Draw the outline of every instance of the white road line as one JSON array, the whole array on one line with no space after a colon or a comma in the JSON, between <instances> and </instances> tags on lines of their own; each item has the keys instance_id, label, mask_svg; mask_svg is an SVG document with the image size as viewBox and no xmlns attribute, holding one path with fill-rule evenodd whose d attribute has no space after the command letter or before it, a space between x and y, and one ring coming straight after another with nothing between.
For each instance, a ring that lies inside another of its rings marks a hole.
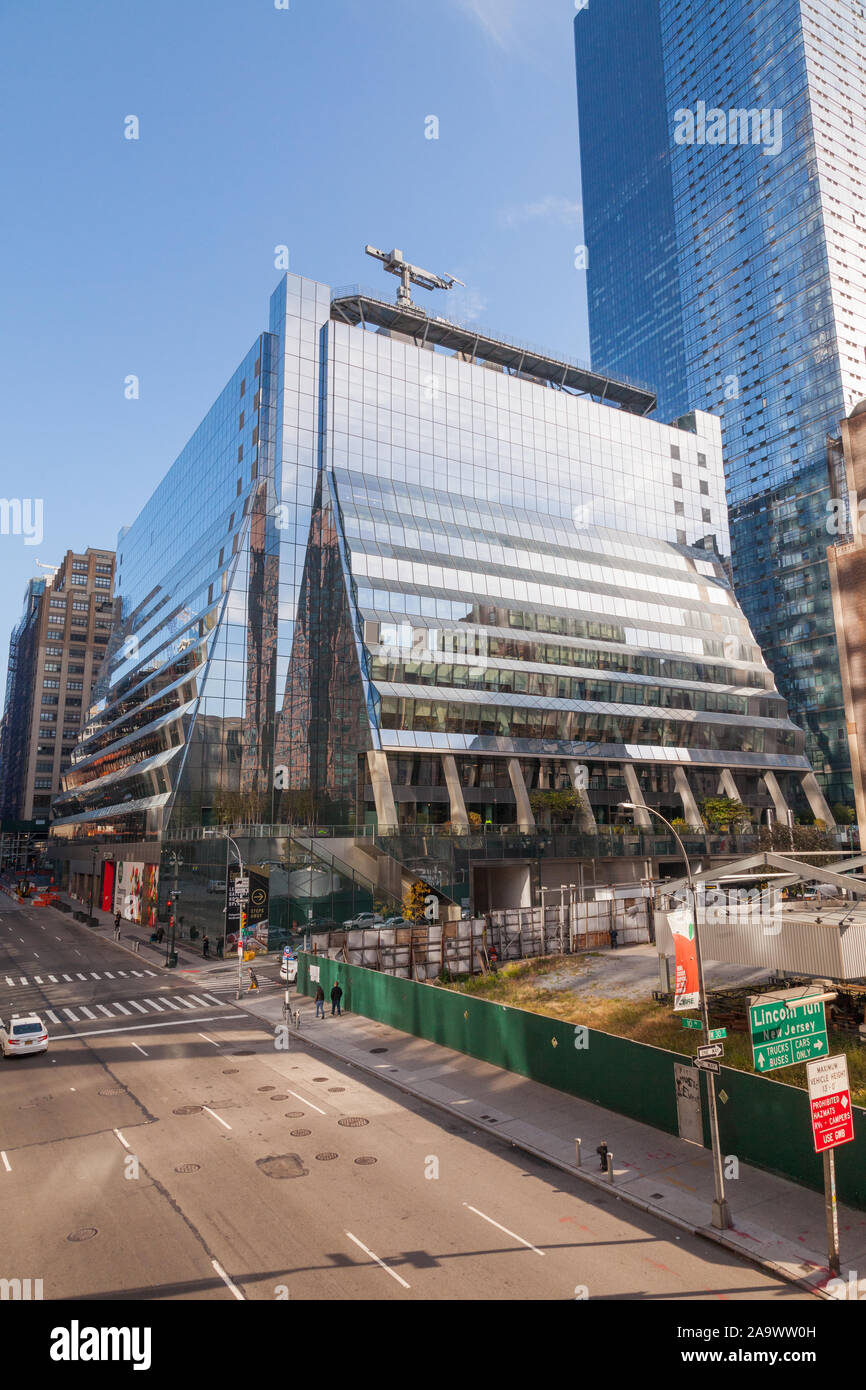
<instances>
[{"instance_id":1,"label":"white road line","mask_svg":"<svg viewBox=\"0 0 866 1390\"><path fill-rule=\"evenodd\" d=\"M231 1131L232 1127L207 1106L202 1106L204 1111L209 1114L226 1128Z\"/></svg>"},{"instance_id":2,"label":"white road line","mask_svg":"<svg viewBox=\"0 0 866 1390\"><path fill-rule=\"evenodd\" d=\"M221 1278L239 1301L246 1301L244 1296L215 1259L212 1262L212 1266Z\"/></svg>"},{"instance_id":3,"label":"white road line","mask_svg":"<svg viewBox=\"0 0 866 1390\"><path fill-rule=\"evenodd\" d=\"M204 991L202 997L210 1003L218 1005L223 1003L224 1001L218 998L211 994L205 994Z\"/></svg>"},{"instance_id":4,"label":"white road line","mask_svg":"<svg viewBox=\"0 0 866 1390\"><path fill-rule=\"evenodd\" d=\"M194 1006L199 1007L205 1007L209 1006L205 1002L204 998L199 998L198 996L190 995L189 997L193 1002ZM220 1002L211 1000L209 1003Z\"/></svg>"},{"instance_id":5,"label":"white road line","mask_svg":"<svg viewBox=\"0 0 866 1390\"><path fill-rule=\"evenodd\" d=\"M161 1004L154 1000L145 997L144 1002L157 1011L162 1011L163 1007Z\"/></svg>"},{"instance_id":6,"label":"white road line","mask_svg":"<svg viewBox=\"0 0 866 1390\"><path fill-rule=\"evenodd\" d=\"M171 1008L178 1012L182 1011L179 1005L169 998L165 998L161 1001L165 1007Z\"/></svg>"},{"instance_id":7,"label":"white road line","mask_svg":"<svg viewBox=\"0 0 866 1390\"><path fill-rule=\"evenodd\" d=\"M546 1252L540 1250L529 1242L512 1231L506 1228L476 1208L465 1202L464 1201L463 1205L489 1223L504 1233L539 1255L544 1256Z\"/></svg>"},{"instance_id":8,"label":"white road line","mask_svg":"<svg viewBox=\"0 0 866 1390\"><path fill-rule=\"evenodd\" d=\"M346 1235L369 1257L373 1259L384 1270L393 1278L407 1290L411 1287L406 1281L370 1250L355 1236L350 1232L346 1230Z\"/></svg>"},{"instance_id":9,"label":"white road line","mask_svg":"<svg viewBox=\"0 0 866 1390\"><path fill-rule=\"evenodd\" d=\"M28 981L26 977L20 977L20 981L21 985L26 986L28 985Z\"/></svg>"},{"instance_id":10,"label":"white road line","mask_svg":"<svg viewBox=\"0 0 866 1390\"><path fill-rule=\"evenodd\" d=\"M5 977L7 986L14 987L14 980L10 977Z\"/></svg>"},{"instance_id":11,"label":"white road line","mask_svg":"<svg viewBox=\"0 0 866 1390\"><path fill-rule=\"evenodd\" d=\"M76 1022L80 1021L73 1011L65 1007L62 1011L70 1020Z\"/></svg>"},{"instance_id":12,"label":"white road line","mask_svg":"<svg viewBox=\"0 0 866 1390\"><path fill-rule=\"evenodd\" d=\"M58 982L57 977L53 975L49 975L48 977L49 981L53 983L57 983Z\"/></svg>"},{"instance_id":13,"label":"white road line","mask_svg":"<svg viewBox=\"0 0 866 1390\"><path fill-rule=\"evenodd\" d=\"M112 1019L114 1016L110 1010L105 1006L101 1004L98 1004L97 1007L104 1015Z\"/></svg>"},{"instance_id":14,"label":"white road line","mask_svg":"<svg viewBox=\"0 0 866 1390\"><path fill-rule=\"evenodd\" d=\"M131 1147L125 1139L119 1129L114 1129L114 1132L120 1141L127 1150L131 1151Z\"/></svg>"},{"instance_id":15,"label":"white road line","mask_svg":"<svg viewBox=\"0 0 866 1390\"><path fill-rule=\"evenodd\" d=\"M65 974L64 973L62 977L64 981L72 983L72 977L69 975Z\"/></svg>"},{"instance_id":16,"label":"white road line","mask_svg":"<svg viewBox=\"0 0 866 1390\"><path fill-rule=\"evenodd\" d=\"M325 1116L326 1112L315 1105L304 1097L290 1090L287 1092L293 1096L321 1114Z\"/></svg>"},{"instance_id":17,"label":"white road line","mask_svg":"<svg viewBox=\"0 0 866 1390\"><path fill-rule=\"evenodd\" d=\"M8 1159L5 1151L0 1151L0 1159L1 1157L6 1171L10 1172L12 1171L11 1166Z\"/></svg>"},{"instance_id":18,"label":"white road line","mask_svg":"<svg viewBox=\"0 0 866 1390\"><path fill-rule=\"evenodd\" d=\"M77 976L78 979L86 982L87 978L85 974L78 973Z\"/></svg>"},{"instance_id":19,"label":"white road line","mask_svg":"<svg viewBox=\"0 0 866 1390\"><path fill-rule=\"evenodd\" d=\"M125 971L118 970L117 972L118 976L125 978L126 978L127 972Z\"/></svg>"},{"instance_id":20,"label":"white road line","mask_svg":"<svg viewBox=\"0 0 866 1390\"><path fill-rule=\"evenodd\" d=\"M93 1013L85 1006L79 1005L81 1012L87 1016L91 1020L96 1021L97 1016Z\"/></svg>"},{"instance_id":21,"label":"white road line","mask_svg":"<svg viewBox=\"0 0 866 1390\"><path fill-rule=\"evenodd\" d=\"M149 1055L145 1050L132 1040L130 1040L132 1046L134 1047L142 1053L142 1055L147 1056Z\"/></svg>"},{"instance_id":22,"label":"white road line","mask_svg":"<svg viewBox=\"0 0 866 1390\"><path fill-rule=\"evenodd\" d=\"M129 1004L143 1014L147 1014L147 1010L140 1004L136 1001L132 1000L128 1000Z\"/></svg>"},{"instance_id":23,"label":"white road line","mask_svg":"<svg viewBox=\"0 0 866 1390\"><path fill-rule=\"evenodd\" d=\"M38 953L33 952L34 958L39 959Z\"/></svg>"},{"instance_id":24,"label":"white road line","mask_svg":"<svg viewBox=\"0 0 866 1390\"><path fill-rule=\"evenodd\" d=\"M219 1043L211 1039L203 1033L199 1033L199 1036L210 1043L216 1047L220 1047Z\"/></svg>"},{"instance_id":25,"label":"white road line","mask_svg":"<svg viewBox=\"0 0 866 1390\"><path fill-rule=\"evenodd\" d=\"M156 972L148 970L144 970L144 975L154 977L156 974Z\"/></svg>"},{"instance_id":26,"label":"white road line","mask_svg":"<svg viewBox=\"0 0 866 1390\"><path fill-rule=\"evenodd\" d=\"M112 979L114 978L114 975L110 972L105 971L107 972L104 972L105 978Z\"/></svg>"},{"instance_id":27,"label":"white road line","mask_svg":"<svg viewBox=\"0 0 866 1390\"><path fill-rule=\"evenodd\" d=\"M132 1031L147 1031L158 1028L182 1027L187 1025L185 1020L174 1021L131 1025L109 1029L92 1030L65 1035L58 1035L52 1039L53 1042L71 1040L77 1040L93 1036L105 1036ZM207 1022L213 1021L221 1023L227 1020L242 1019L249 1019L249 1014L240 1013L219 1018L206 1018L198 1021Z\"/></svg>"},{"instance_id":28,"label":"white road line","mask_svg":"<svg viewBox=\"0 0 866 1390\"><path fill-rule=\"evenodd\" d=\"M119 1010L123 1014L130 1017L130 1010L120 1003L112 1000L113 1007Z\"/></svg>"},{"instance_id":29,"label":"white road line","mask_svg":"<svg viewBox=\"0 0 866 1390\"><path fill-rule=\"evenodd\" d=\"M131 974L141 978L143 973L132 969Z\"/></svg>"},{"instance_id":30,"label":"white road line","mask_svg":"<svg viewBox=\"0 0 866 1390\"><path fill-rule=\"evenodd\" d=\"M52 1010L46 1009L45 1011L47 1016L53 1023L60 1024L61 1020Z\"/></svg>"},{"instance_id":31,"label":"white road line","mask_svg":"<svg viewBox=\"0 0 866 1390\"><path fill-rule=\"evenodd\" d=\"M43 982L41 977L34 976L34 982L40 986Z\"/></svg>"},{"instance_id":32,"label":"white road line","mask_svg":"<svg viewBox=\"0 0 866 1390\"><path fill-rule=\"evenodd\" d=\"M98 973L94 972L90 972L93 979L100 979L101 977Z\"/></svg>"}]
</instances>

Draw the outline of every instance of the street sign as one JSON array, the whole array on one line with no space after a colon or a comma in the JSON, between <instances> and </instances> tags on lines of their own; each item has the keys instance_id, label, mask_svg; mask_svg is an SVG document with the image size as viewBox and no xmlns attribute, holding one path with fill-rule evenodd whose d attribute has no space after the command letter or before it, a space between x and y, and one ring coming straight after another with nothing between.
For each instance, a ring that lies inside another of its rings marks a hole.
<instances>
[{"instance_id":1,"label":"street sign","mask_svg":"<svg viewBox=\"0 0 866 1390\"><path fill-rule=\"evenodd\" d=\"M711 1041L726 1039L727 1035L726 1028L722 1027L723 1028L711 1029L709 1033L709 1037Z\"/></svg>"},{"instance_id":2,"label":"street sign","mask_svg":"<svg viewBox=\"0 0 866 1390\"><path fill-rule=\"evenodd\" d=\"M854 1140L852 1111L846 1058L844 1054L810 1061L807 1065L807 1080L815 1151L820 1153Z\"/></svg>"},{"instance_id":3,"label":"street sign","mask_svg":"<svg viewBox=\"0 0 866 1390\"><path fill-rule=\"evenodd\" d=\"M684 1018L681 1020L683 1029L702 1030L702 1021L699 1019L694 1019Z\"/></svg>"},{"instance_id":4,"label":"street sign","mask_svg":"<svg viewBox=\"0 0 866 1390\"><path fill-rule=\"evenodd\" d=\"M710 1058L720 1058L724 1056L724 1046L720 1043L713 1043L698 1047L696 1055L698 1059L702 1060Z\"/></svg>"},{"instance_id":5,"label":"street sign","mask_svg":"<svg viewBox=\"0 0 866 1390\"><path fill-rule=\"evenodd\" d=\"M826 1056L829 1052L824 1004L803 995L801 991L790 990L753 997L749 1000L749 1020L754 1064L757 1071L761 1073Z\"/></svg>"},{"instance_id":6,"label":"street sign","mask_svg":"<svg viewBox=\"0 0 866 1390\"><path fill-rule=\"evenodd\" d=\"M718 1061L707 1059L696 1058L694 1064L698 1069L719 1074L721 1070L721 1066Z\"/></svg>"}]
</instances>

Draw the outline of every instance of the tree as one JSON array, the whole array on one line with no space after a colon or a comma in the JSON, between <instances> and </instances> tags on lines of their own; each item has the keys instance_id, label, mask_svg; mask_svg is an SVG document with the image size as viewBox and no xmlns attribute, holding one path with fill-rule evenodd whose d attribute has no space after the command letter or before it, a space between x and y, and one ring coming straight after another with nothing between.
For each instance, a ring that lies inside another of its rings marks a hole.
<instances>
[{"instance_id":1,"label":"tree","mask_svg":"<svg viewBox=\"0 0 866 1390\"><path fill-rule=\"evenodd\" d=\"M426 900L432 891L429 885L423 880L419 879L412 884L406 892L403 901L403 914L409 920L416 922L424 918L426 906Z\"/></svg>"},{"instance_id":2,"label":"tree","mask_svg":"<svg viewBox=\"0 0 866 1390\"><path fill-rule=\"evenodd\" d=\"M853 824L856 820L856 813L854 809L846 805L837 802L832 807L832 814L835 821L838 825L848 825Z\"/></svg>"},{"instance_id":3,"label":"tree","mask_svg":"<svg viewBox=\"0 0 866 1390\"><path fill-rule=\"evenodd\" d=\"M748 807L738 800L725 796L715 796L704 799L701 803L701 811L703 819L708 829L728 828L734 831L751 823L751 814Z\"/></svg>"}]
</instances>

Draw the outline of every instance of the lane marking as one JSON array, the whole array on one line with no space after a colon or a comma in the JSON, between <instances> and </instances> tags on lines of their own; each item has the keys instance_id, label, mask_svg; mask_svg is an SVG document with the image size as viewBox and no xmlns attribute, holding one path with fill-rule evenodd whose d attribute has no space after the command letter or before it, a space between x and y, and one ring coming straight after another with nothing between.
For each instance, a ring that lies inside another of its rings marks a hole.
<instances>
[{"instance_id":1,"label":"lane marking","mask_svg":"<svg viewBox=\"0 0 866 1390\"><path fill-rule=\"evenodd\" d=\"M199 1033L199 1036L209 1042L216 1047L219 1048L221 1044L211 1039L203 1033Z\"/></svg>"},{"instance_id":2,"label":"lane marking","mask_svg":"<svg viewBox=\"0 0 866 1390\"><path fill-rule=\"evenodd\" d=\"M26 986L28 985L28 980L24 977L20 977L20 981L21 985Z\"/></svg>"},{"instance_id":3,"label":"lane marking","mask_svg":"<svg viewBox=\"0 0 866 1390\"><path fill-rule=\"evenodd\" d=\"M140 978L142 977L142 973L138 971L132 969L131 974L132 974Z\"/></svg>"},{"instance_id":4,"label":"lane marking","mask_svg":"<svg viewBox=\"0 0 866 1390\"><path fill-rule=\"evenodd\" d=\"M347 1231L345 1233L366 1255L374 1260L380 1267L405 1288L409 1289L411 1286L382 1260L369 1249L355 1236L351 1232Z\"/></svg>"},{"instance_id":5,"label":"lane marking","mask_svg":"<svg viewBox=\"0 0 866 1390\"><path fill-rule=\"evenodd\" d=\"M203 992L202 997L207 1000L211 1004L220 1004L224 1002L224 1001L216 997L212 994L207 994Z\"/></svg>"},{"instance_id":6,"label":"lane marking","mask_svg":"<svg viewBox=\"0 0 866 1390\"><path fill-rule=\"evenodd\" d=\"M326 1115L326 1112L318 1107L313 1103L309 1101L304 1097L293 1091L289 1090L288 1093L312 1108L322 1115Z\"/></svg>"},{"instance_id":7,"label":"lane marking","mask_svg":"<svg viewBox=\"0 0 866 1390\"><path fill-rule=\"evenodd\" d=\"M205 1007L209 1006L205 1002L203 996L201 999L197 996L190 994L189 997L194 1003L195 1007ZM223 1001L214 1001L212 1000L208 1003L219 1002Z\"/></svg>"},{"instance_id":8,"label":"lane marking","mask_svg":"<svg viewBox=\"0 0 866 1390\"><path fill-rule=\"evenodd\" d=\"M179 1004L168 998L165 998L161 1001L165 1007L172 1008L176 1011L183 1012Z\"/></svg>"},{"instance_id":9,"label":"lane marking","mask_svg":"<svg viewBox=\"0 0 866 1390\"><path fill-rule=\"evenodd\" d=\"M125 1148L131 1152L131 1147L122 1134L118 1128L113 1131Z\"/></svg>"},{"instance_id":10,"label":"lane marking","mask_svg":"<svg viewBox=\"0 0 866 1390\"><path fill-rule=\"evenodd\" d=\"M120 977L126 978L127 973L126 971L118 970L117 973Z\"/></svg>"},{"instance_id":11,"label":"lane marking","mask_svg":"<svg viewBox=\"0 0 866 1390\"><path fill-rule=\"evenodd\" d=\"M143 1001L154 1009L159 1012L163 1011L163 1006L159 1003L146 997Z\"/></svg>"},{"instance_id":12,"label":"lane marking","mask_svg":"<svg viewBox=\"0 0 866 1390\"><path fill-rule=\"evenodd\" d=\"M56 1024L61 1024L61 1020L51 1009L46 1009L46 1014L51 1021Z\"/></svg>"},{"instance_id":13,"label":"lane marking","mask_svg":"<svg viewBox=\"0 0 866 1390\"><path fill-rule=\"evenodd\" d=\"M90 972L93 979L100 979L101 977L98 973L94 972Z\"/></svg>"},{"instance_id":14,"label":"lane marking","mask_svg":"<svg viewBox=\"0 0 866 1390\"><path fill-rule=\"evenodd\" d=\"M123 1015L130 1016L131 1011L122 1004L113 1000L112 1002L113 1007L119 1010Z\"/></svg>"},{"instance_id":15,"label":"lane marking","mask_svg":"<svg viewBox=\"0 0 866 1390\"><path fill-rule=\"evenodd\" d=\"M71 1009L65 1008L62 1011L70 1020L76 1022L80 1021Z\"/></svg>"},{"instance_id":16,"label":"lane marking","mask_svg":"<svg viewBox=\"0 0 866 1390\"><path fill-rule=\"evenodd\" d=\"M232 1281L215 1259L211 1261L212 1266L234 1295L239 1301L246 1301L245 1297Z\"/></svg>"},{"instance_id":17,"label":"lane marking","mask_svg":"<svg viewBox=\"0 0 866 1390\"><path fill-rule=\"evenodd\" d=\"M53 983L57 983L58 982L57 977L53 975L49 975L48 977L49 981Z\"/></svg>"},{"instance_id":18,"label":"lane marking","mask_svg":"<svg viewBox=\"0 0 866 1390\"><path fill-rule=\"evenodd\" d=\"M84 1014L90 1019L94 1021L96 1020L97 1016L93 1013L86 1007L82 1005L79 1005L80 1010Z\"/></svg>"},{"instance_id":19,"label":"lane marking","mask_svg":"<svg viewBox=\"0 0 866 1390\"><path fill-rule=\"evenodd\" d=\"M2 1158L5 1170L8 1172L12 1172L11 1166L8 1159L5 1151L0 1151L0 1158Z\"/></svg>"},{"instance_id":20,"label":"lane marking","mask_svg":"<svg viewBox=\"0 0 866 1390\"><path fill-rule=\"evenodd\" d=\"M104 1005L98 1003L97 1009L101 1011L104 1015L112 1019L114 1016L111 1011Z\"/></svg>"},{"instance_id":21,"label":"lane marking","mask_svg":"<svg viewBox=\"0 0 866 1390\"><path fill-rule=\"evenodd\" d=\"M231 1131L232 1127L207 1106L202 1106L204 1111L209 1114L226 1128Z\"/></svg>"},{"instance_id":22,"label":"lane marking","mask_svg":"<svg viewBox=\"0 0 866 1390\"><path fill-rule=\"evenodd\" d=\"M69 982L73 982L71 976L64 973L62 977L64 981Z\"/></svg>"},{"instance_id":23,"label":"lane marking","mask_svg":"<svg viewBox=\"0 0 866 1390\"><path fill-rule=\"evenodd\" d=\"M110 972L105 972L105 978L112 979L114 979L114 975Z\"/></svg>"},{"instance_id":24,"label":"lane marking","mask_svg":"<svg viewBox=\"0 0 866 1390\"><path fill-rule=\"evenodd\" d=\"M478 1209L465 1202L464 1201L463 1205L489 1223L507 1235L516 1240L539 1255L544 1256L546 1252L539 1249L523 1238L486 1215Z\"/></svg>"},{"instance_id":25,"label":"lane marking","mask_svg":"<svg viewBox=\"0 0 866 1390\"><path fill-rule=\"evenodd\" d=\"M156 974L156 972L149 970L145 970L144 973L147 977L148 976L154 977Z\"/></svg>"},{"instance_id":26,"label":"lane marking","mask_svg":"<svg viewBox=\"0 0 866 1390\"><path fill-rule=\"evenodd\" d=\"M145 1056L150 1055L142 1048L136 1043L131 1039L131 1045L141 1052Z\"/></svg>"},{"instance_id":27,"label":"lane marking","mask_svg":"<svg viewBox=\"0 0 866 1390\"><path fill-rule=\"evenodd\" d=\"M37 976L34 976L34 982L40 986L43 982L42 978Z\"/></svg>"},{"instance_id":28,"label":"lane marking","mask_svg":"<svg viewBox=\"0 0 866 1390\"><path fill-rule=\"evenodd\" d=\"M159 1028L182 1027L187 1026L188 1020L174 1020L169 1022L147 1023L109 1029L82 1031L73 1034L57 1035L52 1041L58 1041L75 1040L95 1036L105 1036L132 1031L146 1031ZM202 1019L197 1021L223 1023L224 1021L238 1019L248 1019L250 1015L243 1013L231 1015L224 1015L219 1018L215 1017Z\"/></svg>"},{"instance_id":29,"label":"lane marking","mask_svg":"<svg viewBox=\"0 0 866 1390\"><path fill-rule=\"evenodd\" d=\"M14 980L10 977L5 977L7 986L14 987Z\"/></svg>"},{"instance_id":30,"label":"lane marking","mask_svg":"<svg viewBox=\"0 0 866 1390\"><path fill-rule=\"evenodd\" d=\"M77 976L78 979L86 982L87 976L84 974L78 973Z\"/></svg>"},{"instance_id":31,"label":"lane marking","mask_svg":"<svg viewBox=\"0 0 866 1390\"><path fill-rule=\"evenodd\" d=\"M134 1000L129 1000L130 1005L137 1010L143 1014L147 1014L147 1010L140 1004Z\"/></svg>"}]
</instances>

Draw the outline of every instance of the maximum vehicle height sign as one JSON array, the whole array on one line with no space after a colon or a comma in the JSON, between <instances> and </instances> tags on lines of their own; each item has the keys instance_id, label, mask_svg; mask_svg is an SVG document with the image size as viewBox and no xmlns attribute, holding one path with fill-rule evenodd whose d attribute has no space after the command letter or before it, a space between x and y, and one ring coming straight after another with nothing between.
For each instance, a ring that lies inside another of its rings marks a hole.
<instances>
[{"instance_id":1,"label":"maximum vehicle height sign","mask_svg":"<svg viewBox=\"0 0 866 1390\"><path fill-rule=\"evenodd\" d=\"M749 1020L754 1063L757 1072L763 1073L779 1068L826 1057L829 1051L824 1004L805 996L793 997L796 991L786 991L780 994L768 994L752 998L749 1003Z\"/></svg>"},{"instance_id":2,"label":"maximum vehicle height sign","mask_svg":"<svg viewBox=\"0 0 866 1390\"><path fill-rule=\"evenodd\" d=\"M807 1081L815 1151L820 1153L854 1139L852 1110L846 1056L842 1054L812 1061L807 1064Z\"/></svg>"}]
</instances>

